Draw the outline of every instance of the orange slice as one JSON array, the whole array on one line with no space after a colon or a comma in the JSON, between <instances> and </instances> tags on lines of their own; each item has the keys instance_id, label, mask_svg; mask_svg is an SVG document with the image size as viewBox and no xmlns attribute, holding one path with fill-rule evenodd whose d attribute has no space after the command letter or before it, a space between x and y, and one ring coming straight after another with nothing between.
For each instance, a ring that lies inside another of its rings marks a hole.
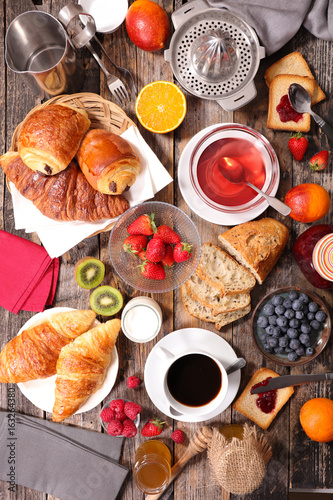
<instances>
[{"instance_id":1,"label":"orange slice","mask_svg":"<svg viewBox=\"0 0 333 500\"><path fill-rule=\"evenodd\" d=\"M159 133L167 133L177 128L183 120L186 114L186 101L185 96L181 90L173 83L166 81L155 81L143 87L138 96L136 102L135 111L138 119L143 127L152 132Z\"/></svg>"}]
</instances>

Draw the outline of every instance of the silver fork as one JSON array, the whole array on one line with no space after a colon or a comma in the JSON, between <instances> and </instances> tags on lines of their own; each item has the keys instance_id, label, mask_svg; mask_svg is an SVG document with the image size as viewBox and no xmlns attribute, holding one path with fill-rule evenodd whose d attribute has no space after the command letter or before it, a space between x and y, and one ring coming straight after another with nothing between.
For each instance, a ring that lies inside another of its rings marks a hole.
<instances>
[{"instance_id":1,"label":"silver fork","mask_svg":"<svg viewBox=\"0 0 333 500\"><path fill-rule=\"evenodd\" d=\"M101 68L104 73L106 77L107 85L112 95L117 101L121 106L126 106L130 99L129 95L125 86L121 80L117 77L110 74L106 68L90 42L85 44Z\"/></svg>"}]
</instances>

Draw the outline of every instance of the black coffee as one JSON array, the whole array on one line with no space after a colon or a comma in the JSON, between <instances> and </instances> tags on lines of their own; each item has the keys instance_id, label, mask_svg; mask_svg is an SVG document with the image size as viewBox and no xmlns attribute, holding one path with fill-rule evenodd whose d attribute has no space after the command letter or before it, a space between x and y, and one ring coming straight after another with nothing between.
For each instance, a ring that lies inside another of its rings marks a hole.
<instances>
[{"instance_id":1,"label":"black coffee","mask_svg":"<svg viewBox=\"0 0 333 500\"><path fill-rule=\"evenodd\" d=\"M207 404L215 398L221 389L222 379L221 370L214 360L208 356L201 354L189 354L177 359L170 367L167 374L167 385L170 392L174 399L180 403L187 406L196 407L202 406Z\"/></svg>"}]
</instances>

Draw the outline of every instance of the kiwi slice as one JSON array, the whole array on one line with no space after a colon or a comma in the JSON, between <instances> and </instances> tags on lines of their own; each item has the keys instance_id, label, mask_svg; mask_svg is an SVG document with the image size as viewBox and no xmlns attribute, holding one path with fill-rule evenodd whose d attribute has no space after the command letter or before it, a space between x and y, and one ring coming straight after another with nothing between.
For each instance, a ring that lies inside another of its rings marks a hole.
<instances>
[{"instance_id":1,"label":"kiwi slice","mask_svg":"<svg viewBox=\"0 0 333 500\"><path fill-rule=\"evenodd\" d=\"M93 257L84 257L77 262L75 269L75 277L77 282L79 286L85 289L91 289L97 287L102 281L104 277L105 273L105 266L100 260Z\"/></svg>"},{"instance_id":2,"label":"kiwi slice","mask_svg":"<svg viewBox=\"0 0 333 500\"><path fill-rule=\"evenodd\" d=\"M95 289L90 296L90 305L93 311L100 315L109 316L116 314L123 306L123 298L120 292L116 289L110 286L101 286Z\"/></svg>"}]
</instances>

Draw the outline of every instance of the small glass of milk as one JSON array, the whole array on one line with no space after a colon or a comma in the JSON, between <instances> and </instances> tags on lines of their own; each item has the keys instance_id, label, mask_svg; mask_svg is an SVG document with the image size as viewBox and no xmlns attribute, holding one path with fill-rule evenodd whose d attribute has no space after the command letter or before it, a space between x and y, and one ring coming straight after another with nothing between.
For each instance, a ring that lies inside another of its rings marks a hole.
<instances>
[{"instance_id":1,"label":"small glass of milk","mask_svg":"<svg viewBox=\"0 0 333 500\"><path fill-rule=\"evenodd\" d=\"M162 312L158 303L150 297L140 296L132 299L128 302L123 310L121 318L121 324L123 333L131 340L134 342L142 343L147 342L155 338L161 329L162 321Z\"/></svg>"}]
</instances>

